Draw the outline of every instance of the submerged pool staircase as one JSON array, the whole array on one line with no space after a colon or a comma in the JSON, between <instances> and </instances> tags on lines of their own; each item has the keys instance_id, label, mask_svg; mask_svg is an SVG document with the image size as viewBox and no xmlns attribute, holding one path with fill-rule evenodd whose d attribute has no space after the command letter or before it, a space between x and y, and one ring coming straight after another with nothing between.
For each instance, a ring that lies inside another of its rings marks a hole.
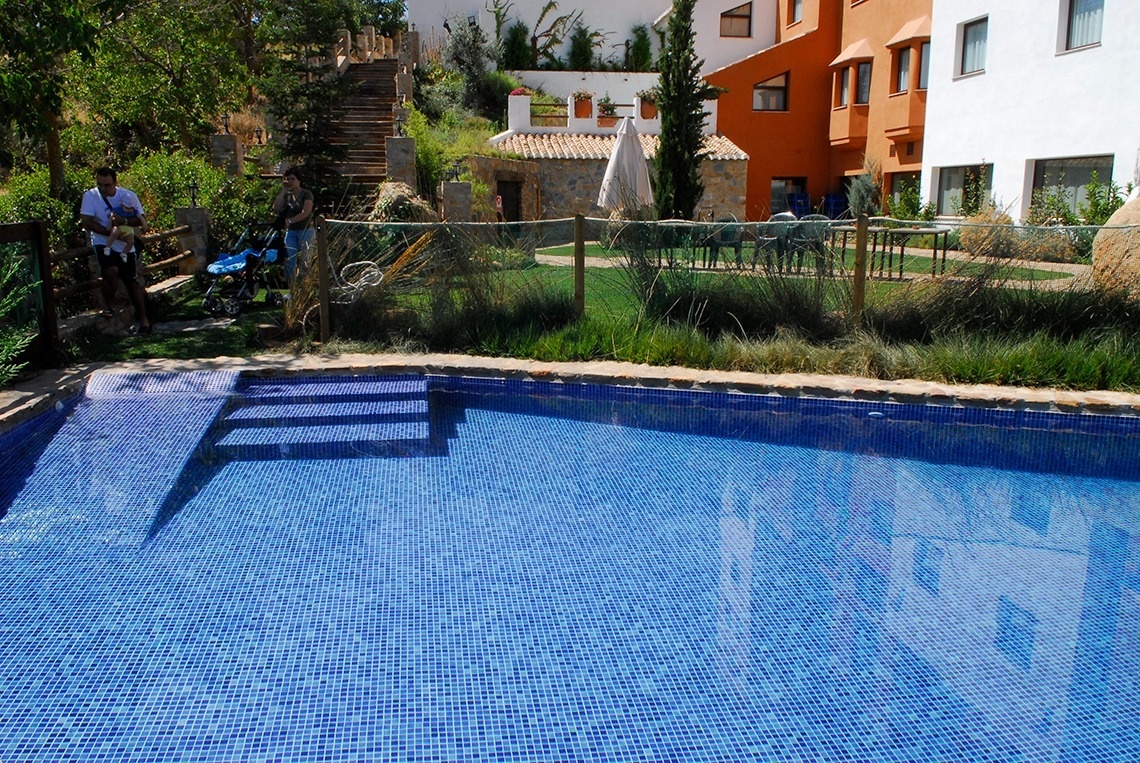
<instances>
[{"instance_id":1,"label":"submerged pool staircase","mask_svg":"<svg viewBox=\"0 0 1140 763\"><path fill-rule=\"evenodd\" d=\"M302 380L252 379L243 383L229 405L221 412L210 431L214 458L222 460L253 460L420 456L445 454L450 430L433 427L426 378L362 379L349 378L311 379Z\"/></svg>"},{"instance_id":2,"label":"submerged pool staircase","mask_svg":"<svg viewBox=\"0 0 1140 763\"><path fill-rule=\"evenodd\" d=\"M396 458L445 456L458 425L453 407L431 405L427 379L421 376L404 375L384 377L308 377L303 379L261 378L242 379L214 418L154 518L148 537L153 537L228 463L238 461L266 461L286 459Z\"/></svg>"}]
</instances>

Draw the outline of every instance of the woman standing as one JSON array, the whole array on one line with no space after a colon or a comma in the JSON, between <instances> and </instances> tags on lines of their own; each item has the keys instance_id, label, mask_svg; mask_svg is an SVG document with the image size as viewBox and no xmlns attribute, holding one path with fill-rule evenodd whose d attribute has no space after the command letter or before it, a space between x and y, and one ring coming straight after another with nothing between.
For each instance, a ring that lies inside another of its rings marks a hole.
<instances>
[{"instance_id":1,"label":"woman standing","mask_svg":"<svg viewBox=\"0 0 1140 763\"><path fill-rule=\"evenodd\" d=\"M314 198L312 192L302 187L300 176L296 168L291 167L285 171L282 181L283 188L273 203L273 209L285 231L286 260L285 265L286 278L291 287L298 265L298 258L302 268L306 266L309 254L315 234L313 219Z\"/></svg>"}]
</instances>

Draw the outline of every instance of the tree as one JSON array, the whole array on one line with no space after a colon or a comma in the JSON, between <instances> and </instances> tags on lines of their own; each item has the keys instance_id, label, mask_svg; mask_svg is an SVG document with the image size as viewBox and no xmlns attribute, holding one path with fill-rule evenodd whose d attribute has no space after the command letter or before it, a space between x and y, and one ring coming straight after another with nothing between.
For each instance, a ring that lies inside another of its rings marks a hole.
<instances>
[{"instance_id":1,"label":"tree","mask_svg":"<svg viewBox=\"0 0 1140 763\"><path fill-rule=\"evenodd\" d=\"M279 157L287 162L304 165L307 183L319 200L327 202L339 180L333 165L344 157L344 148L330 142L331 124L335 109L342 99L350 95L351 85L338 75L329 53L337 39L339 28L354 28L359 16L359 6L352 0L312 0L303 4L293 4L285 0L275 0L267 9L258 28L259 40L266 52L261 87L267 99L267 110L274 123L275 143Z\"/></svg>"},{"instance_id":2,"label":"tree","mask_svg":"<svg viewBox=\"0 0 1140 763\"><path fill-rule=\"evenodd\" d=\"M359 0L361 8L360 22L362 26L372 26L376 28L378 34L388 37L394 38L406 29L405 13L406 9L406 0Z\"/></svg>"},{"instance_id":3,"label":"tree","mask_svg":"<svg viewBox=\"0 0 1140 763\"><path fill-rule=\"evenodd\" d=\"M592 71L595 67L595 48L599 45L602 36L599 31L591 31L579 23L575 25L570 38L570 45L568 61L569 69L575 71Z\"/></svg>"},{"instance_id":4,"label":"tree","mask_svg":"<svg viewBox=\"0 0 1140 763\"><path fill-rule=\"evenodd\" d=\"M650 71L653 65L652 46L649 31L646 25L640 24L635 26L631 29L632 39L629 51L628 69L632 71Z\"/></svg>"},{"instance_id":5,"label":"tree","mask_svg":"<svg viewBox=\"0 0 1140 763\"><path fill-rule=\"evenodd\" d=\"M543 27L548 15L556 11L558 5L556 0L549 0L542 8L531 38L531 55L532 67L537 67L540 60L548 67L561 68L557 53L565 40L567 34L581 19L582 11L556 16Z\"/></svg>"},{"instance_id":6,"label":"tree","mask_svg":"<svg viewBox=\"0 0 1140 763\"><path fill-rule=\"evenodd\" d=\"M696 0L674 0L661 56L658 106L661 117L660 145L656 157L658 185L656 191L658 216L662 219L691 219L704 190L700 175L700 164L707 155L703 132L704 119L710 114L704 110L704 101L717 97L719 90L707 84L699 75L703 60L698 59L694 51L694 34L692 28L692 15Z\"/></svg>"},{"instance_id":7,"label":"tree","mask_svg":"<svg viewBox=\"0 0 1140 763\"><path fill-rule=\"evenodd\" d=\"M188 150L200 147L211 132L216 115L240 103L249 75L234 45L235 28L218 22L227 17L224 0L200 0L190 3L173 0L152 0L129 11L122 19L100 35L93 65L76 73L73 92L81 93L89 113L113 123L153 127L162 145L177 144Z\"/></svg>"},{"instance_id":8,"label":"tree","mask_svg":"<svg viewBox=\"0 0 1140 763\"><path fill-rule=\"evenodd\" d=\"M530 35L529 27L523 21L516 21L508 27L502 45L502 65L504 69L518 70L531 68L533 64L531 60L531 51L529 39Z\"/></svg>"},{"instance_id":9,"label":"tree","mask_svg":"<svg viewBox=\"0 0 1140 763\"><path fill-rule=\"evenodd\" d=\"M13 120L24 135L45 141L52 194L56 199L63 193L65 182L60 137L63 97L69 60L86 65L92 59L97 35L105 19L111 19L118 15L121 0L0 0L0 105L0 119Z\"/></svg>"}]
</instances>

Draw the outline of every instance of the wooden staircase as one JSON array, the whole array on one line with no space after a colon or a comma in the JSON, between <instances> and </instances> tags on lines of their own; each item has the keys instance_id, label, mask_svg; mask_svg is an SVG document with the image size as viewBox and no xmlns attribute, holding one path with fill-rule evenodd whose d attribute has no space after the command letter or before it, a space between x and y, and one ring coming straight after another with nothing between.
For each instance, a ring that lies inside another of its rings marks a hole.
<instances>
[{"instance_id":1,"label":"wooden staircase","mask_svg":"<svg viewBox=\"0 0 1140 763\"><path fill-rule=\"evenodd\" d=\"M332 144L346 147L346 158L338 168L342 175L356 183L373 186L385 181L387 172L385 138L394 135L394 120L393 107L397 100L396 79L399 62L395 59L381 59L372 62L351 64L343 76L355 84L355 92L341 104L334 115L333 122L336 126L330 138Z\"/></svg>"}]
</instances>

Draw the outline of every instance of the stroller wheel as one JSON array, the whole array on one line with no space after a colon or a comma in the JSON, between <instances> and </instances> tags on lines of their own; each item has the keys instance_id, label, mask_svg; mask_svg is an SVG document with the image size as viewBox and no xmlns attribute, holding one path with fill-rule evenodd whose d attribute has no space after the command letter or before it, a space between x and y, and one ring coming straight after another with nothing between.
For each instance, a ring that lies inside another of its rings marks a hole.
<instances>
[{"instance_id":1,"label":"stroller wheel","mask_svg":"<svg viewBox=\"0 0 1140 763\"><path fill-rule=\"evenodd\" d=\"M223 307L222 300L216 296L210 296L203 300L203 307L215 315L221 314Z\"/></svg>"},{"instance_id":2,"label":"stroller wheel","mask_svg":"<svg viewBox=\"0 0 1140 763\"><path fill-rule=\"evenodd\" d=\"M278 307L282 305L284 301L281 294L271 291L267 291L264 300L265 304L274 307Z\"/></svg>"},{"instance_id":3,"label":"stroller wheel","mask_svg":"<svg viewBox=\"0 0 1140 763\"><path fill-rule=\"evenodd\" d=\"M223 303L222 308L226 315L230 317L235 317L240 314L242 307L241 302L235 298L230 298Z\"/></svg>"}]
</instances>

